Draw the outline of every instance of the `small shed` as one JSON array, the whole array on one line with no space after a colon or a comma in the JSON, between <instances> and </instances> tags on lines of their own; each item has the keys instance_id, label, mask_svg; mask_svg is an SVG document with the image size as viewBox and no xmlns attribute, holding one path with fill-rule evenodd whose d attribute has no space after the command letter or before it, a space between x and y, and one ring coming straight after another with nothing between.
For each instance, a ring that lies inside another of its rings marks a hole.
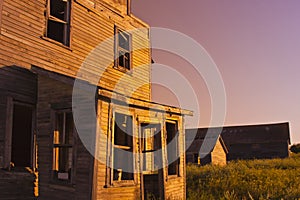
<instances>
[{"instance_id":1,"label":"small shed","mask_svg":"<svg viewBox=\"0 0 300 200\"><path fill-rule=\"evenodd\" d=\"M186 156L186 163L193 163L201 165L211 164L224 165L226 164L226 155L228 152L224 142L221 136L217 132L218 130L211 129L205 128L200 128L196 129L186 129L186 149L187 147Z\"/></svg>"}]
</instances>

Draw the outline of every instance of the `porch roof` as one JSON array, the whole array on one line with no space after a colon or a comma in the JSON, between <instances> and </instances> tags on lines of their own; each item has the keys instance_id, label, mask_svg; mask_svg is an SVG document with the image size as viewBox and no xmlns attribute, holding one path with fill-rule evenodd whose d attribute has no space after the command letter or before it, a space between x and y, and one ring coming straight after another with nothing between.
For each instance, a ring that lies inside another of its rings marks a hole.
<instances>
[{"instance_id":1,"label":"porch roof","mask_svg":"<svg viewBox=\"0 0 300 200\"><path fill-rule=\"evenodd\" d=\"M96 95L97 94L99 99L102 98L108 99L121 104L125 104L131 107L136 107L160 112L164 112L169 114L184 115L192 116L194 112L186 109L182 109L178 107L167 105L155 102L145 100L131 97L120 93L115 92L99 86L97 86ZM31 70L39 75L45 76L70 85L74 85L75 79L75 78L54 72L35 66L31 66ZM81 88L88 90L92 87L92 88L96 87L96 86L91 84L88 82L83 80L79 80L83 87Z\"/></svg>"}]
</instances>

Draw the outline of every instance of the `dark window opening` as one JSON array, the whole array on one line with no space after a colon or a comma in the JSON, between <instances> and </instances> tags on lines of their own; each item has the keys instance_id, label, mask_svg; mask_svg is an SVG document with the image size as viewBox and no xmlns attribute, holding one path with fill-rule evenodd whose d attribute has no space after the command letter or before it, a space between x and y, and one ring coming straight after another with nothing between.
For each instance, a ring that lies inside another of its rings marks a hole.
<instances>
[{"instance_id":1,"label":"dark window opening","mask_svg":"<svg viewBox=\"0 0 300 200\"><path fill-rule=\"evenodd\" d=\"M67 46L71 45L70 44L70 0L48 0L47 30L46 35L47 37L57 41Z\"/></svg>"},{"instance_id":2,"label":"dark window opening","mask_svg":"<svg viewBox=\"0 0 300 200\"><path fill-rule=\"evenodd\" d=\"M179 136L178 132L177 123L175 122L166 122L167 140L167 150L168 168L168 175L179 175L179 166L180 162L179 157L178 136Z\"/></svg>"},{"instance_id":3,"label":"dark window opening","mask_svg":"<svg viewBox=\"0 0 300 200\"><path fill-rule=\"evenodd\" d=\"M61 24L61 23L49 20L48 21L48 27L49 27L47 31L47 35L48 37L61 43L64 43L64 34L62 30L63 30L64 26L64 24Z\"/></svg>"},{"instance_id":4,"label":"dark window opening","mask_svg":"<svg viewBox=\"0 0 300 200\"><path fill-rule=\"evenodd\" d=\"M200 165L204 165L211 164L212 159L211 158L211 154L209 154L204 157L200 159Z\"/></svg>"},{"instance_id":5,"label":"dark window opening","mask_svg":"<svg viewBox=\"0 0 300 200\"><path fill-rule=\"evenodd\" d=\"M131 38L129 34L116 28L115 33L117 34L115 38L115 51L116 49L115 56L115 67L124 70L130 70L131 68Z\"/></svg>"},{"instance_id":6,"label":"dark window opening","mask_svg":"<svg viewBox=\"0 0 300 200\"><path fill-rule=\"evenodd\" d=\"M198 156L199 158L198 153L195 154L193 154L193 163L194 163L201 164L199 163L198 163L198 159L199 161Z\"/></svg>"},{"instance_id":7,"label":"dark window opening","mask_svg":"<svg viewBox=\"0 0 300 200\"><path fill-rule=\"evenodd\" d=\"M11 161L14 165L16 167L32 167L32 123L33 111L31 107L15 104L13 110L13 121L12 138Z\"/></svg>"},{"instance_id":8,"label":"dark window opening","mask_svg":"<svg viewBox=\"0 0 300 200\"><path fill-rule=\"evenodd\" d=\"M71 182L72 173L73 165L73 156L74 134L74 126L73 117L71 112L60 112L55 114L55 129L53 135L53 165L54 179L59 180L65 182Z\"/></svg>"},{"instance_id":9,"label":"dark window opening","mask_svg":"<svg viewBox=\"0 0 300 200\"><path fill-rule=\"evenodd\" d=\"M50 0L50 15L57 18L61 20L66 20L67 16L66 13L67 15L67 5L68 1L66 0Z\"/></svg>"},{"instance_id":10,"label":"dark window opening","mask_svg":"<svg viewBox=\"0 0 300 200\"><path fill-rule=\"evenodd\" d=\"M114 131L113 144L113 180L121 181L122 180L134 180L133 167L134 160L133 155L133 135L132 137L133 131L133 125L132 116L127 115L119 113L115 113Z\"/></svg>"}]
</instances>

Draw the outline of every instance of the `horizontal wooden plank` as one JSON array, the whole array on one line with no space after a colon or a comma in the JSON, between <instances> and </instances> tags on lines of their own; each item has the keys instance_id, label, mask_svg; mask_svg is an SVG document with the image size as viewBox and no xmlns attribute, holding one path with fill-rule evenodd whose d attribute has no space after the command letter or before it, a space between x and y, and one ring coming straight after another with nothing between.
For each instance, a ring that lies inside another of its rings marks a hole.
<instances>
[{"instance_id":1,"label":"horizontal wooden plank","mask_svg":"<svg viewBox=\"0 0 300 200\"><path fill-rule=\"evenodd\" d=\"M76 3L73 4L72 13L72 30L71 47L72 51L69 51L41 38L46 24L44 15L45 5L40 1L35 2L32 0L26 2L22 1L13 0L11 1L4 1L4 22L1 31L5 49L0 50L0 54L4 55L2 65L13 63L19 66L29 67L33 65L39 66L48 70L57 72L74 77L81 64L93 48L107 38L113 36L115 22L122 21L125 23L121 23L122 29L130 29L135 27L148 27L136 22L136 19L124 18L111 11L110 14L105 6L103 8L105 12L99 10L95 12L88 12L87 9ZM135 84L128 90L124 90L124 85L131 83L139 84L136 80L149 80L149 70L145 69L138 74L133 74L124 80L124 84L119 87L115 88L115 84L111 83L116 76L122 76L122 73L112 70L104 75L105 83L101 86L117 90L121 93L125 93L129 94L134 91ZM133 35L133 46L146 46L145 50L139 51L133 53L133 66L137 66L142 64L149 63L150 57L149 43L148 39L143 39L143 32L140 31ZM144 91L146 88L135 91L134 95L138 98L149 98L150 90ZM94 67L90 69L91 74L95 74L100 69L108 66L102 66L101 63L97 64L97 58L89 62L94 63ZM113 58L113 47L107 47L111 49L110 58Z\"/></svg>"}]
</instances>

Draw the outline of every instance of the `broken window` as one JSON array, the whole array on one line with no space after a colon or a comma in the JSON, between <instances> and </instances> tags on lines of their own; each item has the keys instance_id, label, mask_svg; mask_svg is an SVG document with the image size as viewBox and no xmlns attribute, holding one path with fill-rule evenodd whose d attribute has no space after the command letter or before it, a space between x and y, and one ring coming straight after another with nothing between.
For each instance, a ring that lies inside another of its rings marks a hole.
<instances>
[{"instance_id":1,"label":"broken window","mask_svg":"<svg viewBox=\"0 0 300 200\"><path fill-rule=\"evenodd\" d=\"M178 143L179 145L179 135L177 126L177 122L173 121L168 121L170 122L166 122L167 140L167 150L168 168L168 175L179 175L179 166L180 162L179 149Z\"/></svg>"},{"instance_id":2,"label":"broken window","mask_svg":"<svg viewBox=\"0 0 300 200\"><path fill-rule=\"evenodd\" d=\"M113 167L112 176L114 181L128 180L132 180L134 179L133 172L133 165L134 161L133 156L133 125L132 116L119 113L115 113L114 122L114 132L112 140L113 142L113 161L112 165Z\"/></svg>"},{"instance_id":3,"label":"broken window","mask_svg":"<svg viewBox=\"0 0 300 200\"><path fill-rule=\"evenodd\" d=\"M73 171L73 156L74 134L74 126L73 117L71 112L57 112L55 115L55 128L53 134L53 169L54 179L66 182L71 182L71 179Z\"/></svg>"},{"instance_id":4,"label":"broken window","mask_svg":"<svg viewBox=\"0 0 300 200\"><path fill-rule=\"evenodd\" d=\"M158 173L159 168L162 166L161 159L160 151L161 147L161 138L160 125L158 124L151 124L143 123L142 125L141 123L142 131L142 143L143 163L143 173L146 174L153 174Z\"/></svg>"},{"instance_id":5,"label":"broken window","mask_svg":"<svg viewBox=\"0 0 300 200\"><path fill-rule=\"evenodd\" d=\"M131 38L130 34L129 34L124 31L120 30L117 28L115 28L115 67L122 70L130 70L131 68Z\"/></svg>"},{"instance_id":6,"label":"broken window","mask_svg":"<svg viewBox=\"0 0 300 200\"><path fill-rule=\"evenodd\" d=\"M71 0L48 0L47 15L47 26L46 37L50 38L63 44L67 46L71 45L70 44L70 16Z\"/></svg>"}]
</instances>

